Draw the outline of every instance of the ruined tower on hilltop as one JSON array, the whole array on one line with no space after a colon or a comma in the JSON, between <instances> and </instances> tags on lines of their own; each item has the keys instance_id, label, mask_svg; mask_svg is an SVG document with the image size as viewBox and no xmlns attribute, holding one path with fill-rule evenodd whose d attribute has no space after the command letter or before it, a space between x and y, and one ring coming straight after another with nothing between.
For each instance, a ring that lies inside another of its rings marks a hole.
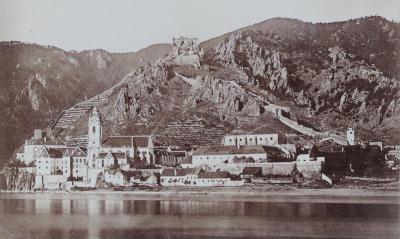
<instances>
[{"instance_id":1,"label":"ruined tower on hilltop","mask_svg":"<svg viewBox=\"0 0 400 239\"><path fill-rule=\"evenodd\" d=\"M192 38L182 37L182 36L178 38L173 38L173 48L170 57L173 62L178 65L190 65L195 67L198 68L200 67L200 61L204 54L202 49L199 44L199 39L197 38Z\"/></svg>"}]
</instances>

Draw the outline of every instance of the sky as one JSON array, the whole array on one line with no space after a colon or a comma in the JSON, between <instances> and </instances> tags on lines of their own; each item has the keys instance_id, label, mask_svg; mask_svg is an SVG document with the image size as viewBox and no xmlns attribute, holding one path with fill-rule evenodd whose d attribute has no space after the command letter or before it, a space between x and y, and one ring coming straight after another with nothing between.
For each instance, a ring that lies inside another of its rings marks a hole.
<instances>
[{"instance_id":1,"label":"sky","mask_svg":"<svg viewBox=\"0 0 400 239\"><path fill-rule=\"evenodd\" d=\"M66 50L104 49L113 52L132 52L156 43L170 43L174 36L198 37L201 41L274 17L284 17L295 18L309 22L324 22L341 21L365 16L378 15L397 22L400 22L400 0L278 0L272 1L266 0L141 0L7 0L0 0L0 41L8 41L13 40L39 44L56 46Z\"/></svg>"}]
</instances>

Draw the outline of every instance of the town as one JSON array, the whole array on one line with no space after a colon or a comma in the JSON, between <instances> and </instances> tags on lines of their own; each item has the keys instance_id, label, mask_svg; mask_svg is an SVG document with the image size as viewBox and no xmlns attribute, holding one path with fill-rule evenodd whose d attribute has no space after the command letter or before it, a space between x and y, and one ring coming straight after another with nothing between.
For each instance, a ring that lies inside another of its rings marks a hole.
<instances>
[{"instance_id":1,"label":"town","mask_svg":"<svg viewBox=\"0 0 400 239\"><path fill-rule=\"evenodd\" d=\"M263 105L260 111L269 111L284 125L306 136L316 139L301 145L281 140L283 136L275 132L218 134L213 135L214 143L201 142L195 145L189 143L184 146L171 143L159 144L153 135L112 135L103 138L101 107L114 90L110 89L63 112L56 121L52 128L65 129L70 128L80 118L87 115L87 135L72 143L66 139L62 140L51 128L34 130L33 137L24 144L17 152L13 164L21 172L27 172L36 176L32 190L57 189L89 189L111 187L135 187L139 186L154 187L162 186L167 187L191 186L200 187L217 187L242 186L251 182L260 184L271 183L285 184L310 182L330 186L345 176L381 176L387 171L397 171L400 157L400 146L386 145L379 141L364 142L357 140L355 128L349 127L345 133L320 132L291 118L290 108L273 104L254 91L247 92ZM158 64L178 66L189 66L197 70L201 65L201 58L204 54L197 38L178 37L173 39L173 48L169 55L160 60ZM175 72L181 80L191 86L199 85L198 78L191 78ZM232 87L244 90L242 86L232 81L224 81ZM235 111L240 111L242 102L235 98ZM225 120L226 116L222 114L221 121ZM140 69L135 74L142 74ZM176 128L172 125L172 132Z\"/></svg>"},{"instance_id":2,"label":"town","mask_svg":"<svg viewBox=\"0 0 400 239\"><path fill-rule=\"evenodd\" d=\"M155 144L151 135L121 135L102 138L101 113L93 106L88 123L87 147L77 146L68 146L59 139L48 137L44 131L40 129L35 130L32 139L26 141L21 151L17 153L17 160L20 164L20 170L35 174L35 190L44 189L59 189L113 187L130 187L144 185L151 187L158 186L214 186L242 186L246 183L259 180L272 183L291 183L295 180L299 180L294 173L305 179L315 179L325 181L332 186L332 170L340 159L348 152L362 147L355 144L355 132L350 127L347 132L347 145L341 147L337 152L327 152L319 151L315 145L305 150L299 151L294 144L279 144L279 134L225 135L221 140L221 145L202 146L195 148L178 148L173 146L161 147ZM400 147L398 146L387 152L390 160L385 160L385 165L392 168L396 167L397 163L396 159L400 152ZM371 142L365 148L366 155L372 152L382 152L383 144ZM356 170L355 165L348 164L351 170Z\"/></svg>"}]
</instances>

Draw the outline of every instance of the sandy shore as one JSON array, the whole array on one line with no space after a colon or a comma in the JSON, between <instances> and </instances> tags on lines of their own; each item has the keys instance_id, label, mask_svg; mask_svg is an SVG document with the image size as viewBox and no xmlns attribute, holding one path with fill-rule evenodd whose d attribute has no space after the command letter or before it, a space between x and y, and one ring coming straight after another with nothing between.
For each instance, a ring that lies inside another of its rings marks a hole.
<instances>
[{"instance_id":1,"label":"sandy shore","mask_svg":"<svg viewBox=\"0 0 400 239\"><path fill-rule=\"evenodd\" d=\"M203 201L219 201L274 202L293 202L326 203L347 203L388 204L400 204L400 191L388 191L355 189L291 189L262 191L258 191L253 188L240 187L239 188L164 188L158 191L122 191L100 190L76 192L50 191L32 193L28 192L0 192L0 199L67 199L78 200L82 199L95 200L180 200Z\"/></svg>"}]
</instances>

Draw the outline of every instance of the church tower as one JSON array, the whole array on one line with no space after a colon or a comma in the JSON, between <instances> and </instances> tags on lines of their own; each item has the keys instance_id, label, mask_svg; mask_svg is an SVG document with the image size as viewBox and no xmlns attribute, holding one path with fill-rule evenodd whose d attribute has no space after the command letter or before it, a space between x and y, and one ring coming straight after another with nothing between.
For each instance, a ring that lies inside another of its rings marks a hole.
<instances>
[{"instance_id":1,"label":"church tower","mask_svg":"<svg viewBox=\"0 0 400 239\"><path fill-rule=\"evenodd\" d=\"M95 162L97 156L100 150L102 137L102 132L100 114L96 106L93 109L89 118L88 125L88 149L87 153L88 159L88 164L89 168L93 168L96 167Z\"/></svg>"},{"instance_id":2,"label":"church tower","mask_svg":"<svg viewBox=\"0 0 400 239\"><path fill-rule=\"evenodd\" d=\"M355 145L355 133L353 128L348 128L347 133L347 141L349 145Z\"/></svg>"}]
</instances>

